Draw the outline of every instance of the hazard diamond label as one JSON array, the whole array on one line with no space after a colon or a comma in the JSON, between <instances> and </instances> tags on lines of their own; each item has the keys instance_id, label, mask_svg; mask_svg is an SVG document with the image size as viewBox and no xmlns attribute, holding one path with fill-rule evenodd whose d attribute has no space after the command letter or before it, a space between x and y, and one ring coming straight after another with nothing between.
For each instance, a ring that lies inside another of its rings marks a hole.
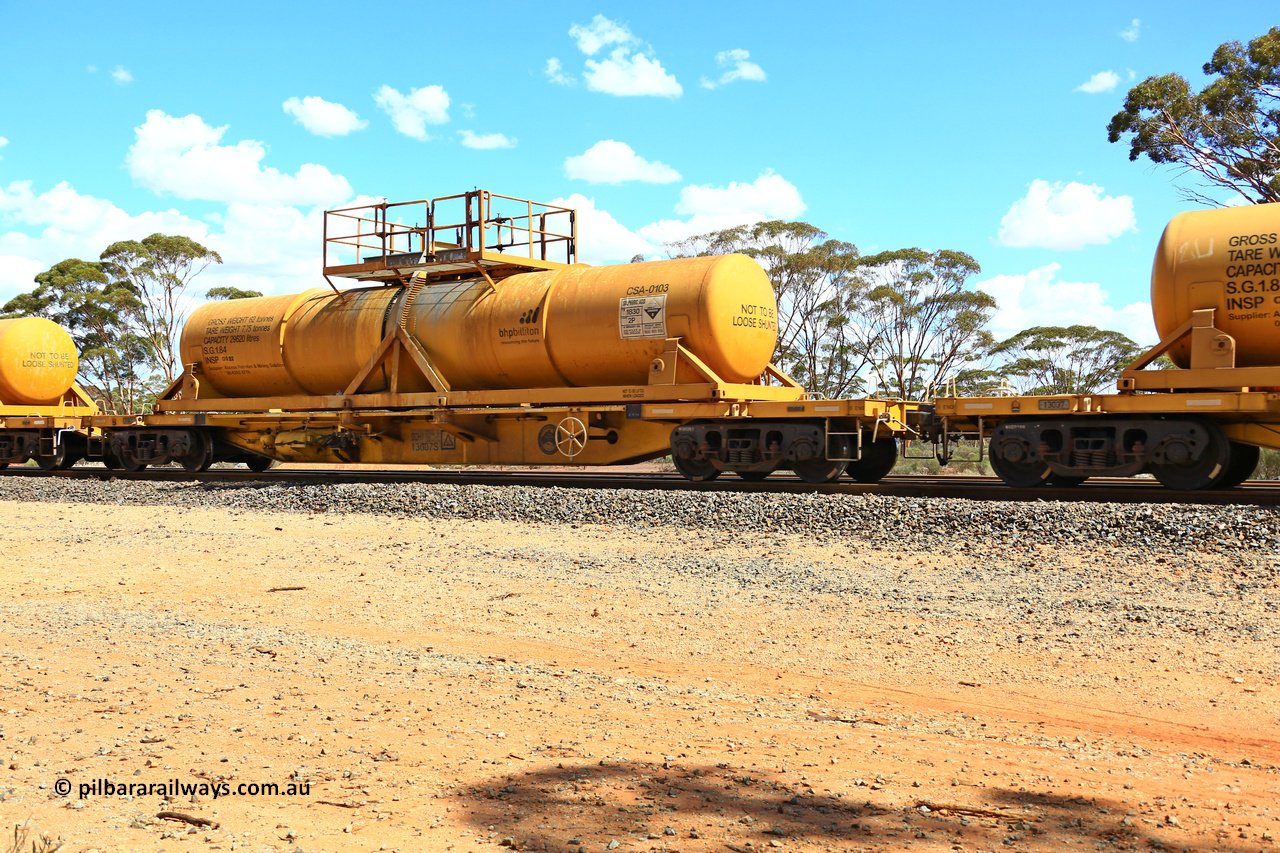
<instances>
[{"instance_id":1,"label":"hazard diamond label","mask_svg":"<svg viewBox=\"0 0 1280 853\"><path fill-rule=\"evenodd\" d=\"M665 305L667 294L653 296L625 297L620 300L619 325L622 340L661 339L667 338Z\"/></svg>"}]
</instances>

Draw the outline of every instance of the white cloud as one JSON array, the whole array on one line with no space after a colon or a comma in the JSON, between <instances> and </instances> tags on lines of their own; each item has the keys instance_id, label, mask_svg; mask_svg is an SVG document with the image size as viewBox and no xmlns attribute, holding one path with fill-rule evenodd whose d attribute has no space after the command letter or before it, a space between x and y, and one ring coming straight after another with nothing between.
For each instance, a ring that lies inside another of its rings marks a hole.
<instances>
[{"instance_id":1,"label":"white cloud","mask_svg":"<svg viewBox=\"0 0 1280 853\"><path fill-rule=\"evenodd\" d=\"M569 34L577 43L579 50L590 57L602 48L614 44L625 45L638 41L627 28L597 13L589 26L575 24L570 27Z\"/></svg>"},{"instance_id":2,"label":"white cloud","mask_svg":"<svg viewBox=\"0 0 1280 853\"><path fill-rule=\"evenodd\" d=\"M573 24L568 33L575 40L580 51L590 57L611 46L615 46L607 57L599 60L586 59L583 76L590 90L620 96L650 96L679 97L683 91L675 76L667 72L652 54L652 48L639 47L641 41L624 26L597 13L589 25ZM553 58L547 61L544 72L553 84L572 85L575 79L565 74L560 60Z\"/></svg>"},{"instance_id":3,"label":"white cloud","mask_svg":"<svg viewBox=\"0 0 1280 853\"><path fill-rule=\"evenodd\" d=\"M6 299L32 288L34 275L67 258L97 259L111 243L126 239L140 239L153 233L181 234L203 241L208 227L172 209L133 216L108 201L79 193L67 182L61 182L46 192L35 194L30 181L16 181L0 189L0 298Z\"/></svg>"},{"instance_id":4,"label":"white cloud","mask_svg":"<svg viewBox=\"0 0 1280 853\"><path fill-rule=\"evenodd\" d=\"M514 148L518 141L501 133L477 134L470 130L460 131L462 145L469 148L480 150L487 150L501 148Z\"/></svg>"},{"instance_id":5,"label":"white cloud","mask_svg":"<svg viewBox=\"0 0 1280 853\"><path fill-rule=\"evenodd\" d=\"M1140 19L1134 18L1130 26L1126 29L1120 32L1119 36L1123 39L1129 42L1134 42L1139 38L1140 30Z\"/></svg>"},{"instance_id":6,"label":"white cloud","mask_svg":"<svg viewBox=\"0 0 1280 853\"><path fill-rule=\"evenodd\" d=\"M94 65L86 65L86 71L90 73L96 73L99 69Z\"/></svg>"},{"instance_id":7,"label":"white cloud","mask_svg":"<svg viewBox=\"0 0 1280 853\"><path fill-rule=\"evenodd\" d=\"M0 148L6 147L9 141L7 138L0 136ZM4 159L1 155L0 159Z\"/></svg>"},{"instance_id":8,"label":"white cloud","mask_svg":"<svg viewBox=\"0 0 1280 853\"><path fill-rule=\"evenodd\" d=\"M997 240L999 244L1012 247L1035 247L1062 250L1079 249L1089 244L1105 244L1124 233L1136 229L1132 198L1103 196L1103 187L1072 182L1066 185L1037 179L1031 183L1026 196L1014 202L1002 219Z\"/></svg>"},{"instance_id":9,"label":"white cloud","mask_svg":"<svg viewBox=\"0 0 1280 853\"><path fill-rule=\"evenodd\" d=\"M33 276L68 257L96 260L109 245L119 240L141 239L153 233L183 234L220 253L225 263L209 267L194 284L190 294L195 302L203 301L203 293L213 286L229 286L271 293L299 292L316 286L320 270L323 207L303 211L291 206L233 202L223 211L197 221L173 209L130 214L109 201L81 194L65 181L38 195L27 180L0 186L0 302L33 288ZM355 198L351 204L369 203L373 199Z\"/></svg>"},{"instance_id":10,"label":"white cloud","mask_svg":"<svg viewBox=\"0 0 1280 853\"><path fill-rule=\"evenodd\" d=\"M1152 344L1158 340L1153 323L1150 303L1136 302L1117 308L1110 304L1111 295L1097 282L1071 282L1054 280L1061 267L1056 263L1050 263L1025 274L997 276L977 283L976 288L993 296L999 308L992 322L991 330L998 339L1006 339L1025 329L1037 326L1053 326L1090 325L1103 329L1121 332L1140 344Z\"/></svg>"},{"instance_id":11,"label":"white cloud","mask_svg":"<svg viewBox=\"0 0 1280 853\"><path fill-rule=\"evenodd\" d=\"M614 50L607 59L600 61L586 59L584 77L590 90L620 96L651 96L678 97L684 92L676 78L665 70L657 59L652 59L643 53L631 54L627 48L619 47Z\"/></svg>"},{"instance_id":12,"label":"white cloud","mask_svg":"<svg viewBox=\"0 0 1280 853\"><path fill-rule=\"evenodd\" d=\"M653 183L668 183L680 180L681 176L676 170L660 162L648 161L641 157L626 143L610 139L599 141L582 154L568 157L564 163L565 175L571 179L580 179L595 183L615 184L627 181L641 181Z\"/></svg>"},{"instance_id":13,"label":"white cloud","mask_svg":"<svg viewBox=\"0 0 1280 853\"><path fill-rule=\"evenodd\" d=\"M132 82L134 78L130 72L122 66L117 65L111 74L113 80L118 84L126 84Z\"/></svg>"},{"instance_id":14,"label":"white cloud","mask_svg":"<svg viewBox=\"0 0 1280 853\"><path fill-rule=\"evenodd\" d=\"M650 255L657 253L656 246L621 224L606 211L596 207L594 198L589 198L575 192L567 198L557 198L549 204L575 209L578 232L581 237L578 244L579 260L586 263L595 264L620 261L628 261L637 254Z\"/></svg>"},{"instance_id":15,"label":"white cloud","mask_svg":"<svg viewBox=\"0 0 1280 853\"><path fill-rule=\"evenodd\" d=\"M690 236L773 219L795 219L807 209L797 188L778 174L766 173L750 183L731 182L725 187L691 185L682 188L675 212L690 217L685 220L666 219L641 227L637 233L656 244L683 239Z\"/></svg>"},{"instance_id":16,"label":"white cloud","mask_svg":"<svg viewBox=\"0 0 1280 853\"><path fill-rule=\"evenodd\" d=\"M576 82L574 78L564 73L563 67L561 61L557 58L553 57L548 59L544 68L544 72L551 82L558 85L571 86Z\"/></svg>"},{"instance_id":17,"label":"white cloud","mask_svg":"<svg viewBox=\"0 0 1280 853\"><path fill-rule=\"evenodd\" d=\"M661 220L631 231L607 212L597 207L594 199L575 193L567 198L555 199L552 204L577 209L580 261L595 264L630 260L635 255L662 256L662 244L694 235L775 218L793 218L807 209L795 187L779 176L767 173L751 183L730 183L727 187L689 186L682 189L677 211L690 216L687 220Z\"/></svg>"},{"instance_id":18,"label":"white cloud","mask_svg":"<svg viewBox=\"0 0 1280 853\"><path fill-rule=\"evenodd\" d=\"M719 52L716 56L716 63L722 67L729 67L716 82L703 78L700 83L704 88L713 89L720 85L724 85L737 80L744 80L762 82L766 79L766 74L758 64L749 61L750 53L742 48Z\"/></svg>"},{"instance_id":19,"label":"white cloud","mask_svg":"<svg viewBox=\"0 0 1280 853\"><path fill-rule=\"evenodd\" d=\"M282 103L283 110L294 117L305 129L314 134L327 137L342 136L364 128L368 125L368 121L360 118L357 113L338 103L330 102L316 96L308 96L303 98L292 97Z\"/></svg>"},{"instance_id":20,"label":"white cloud","mask_svg":"<svg viewBox=\"0 0 1280 853\"><path fill-rule=\"evenodd\" d=\"M195 114L176 119L159 110L151 110L142 126L135 128L136 142L130 148L126 160L134 183L160 194L169 193L184 198L231 202L240 201L271 205L327 205L345 201L351 197L352 189L346 179L317 164L303 164L295 175L284 174L274 168L262 168L260 162L266 154L264 143L246 139L233 146L218 145L228 127L213 128Z\"/></svg>"},{"instance_id":21,"label":"white cloud","mask_svg":"<svg viewBox=\"0 0 1280 853\"><path fill-rule=\"evenodd\" d=\"M1094 74L1089 80L1077 87L1075 91L1094 94L1113 91L1121 79L1119 75L1109 69Z\"/></svg>"},{"instance_id":22,"label":"white cloud","mask_svg":"<svg viewBox=\"0 0 1280 853\"><path fill-rule=\"evenodd\" d=\"M398 132L422 141L431 139L425 126L443 124L449 121L448 109L450 104L450 97L440 85L433 85L411 91L407 96L387 85L383 85L375 95L375 101L391 118L394 126Z\"/></svg>"}]
</instances>

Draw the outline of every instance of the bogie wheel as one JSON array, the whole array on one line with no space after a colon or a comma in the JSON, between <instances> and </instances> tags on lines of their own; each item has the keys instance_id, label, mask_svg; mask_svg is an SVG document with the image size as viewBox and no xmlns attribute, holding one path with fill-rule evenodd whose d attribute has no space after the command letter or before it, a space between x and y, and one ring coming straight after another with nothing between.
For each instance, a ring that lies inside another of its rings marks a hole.
<instances>
[{"instance_id":1,"label":"bogie wheel","mask_svg":"<svg viewBox=\"0 0 1280 853\"><path fill-rule=\"evenodd\" d=\"M273 465L275 460L267 457L254 455L244 460L246 465L250 470L258 473L265 472Z\"/></svg>"},{"instance_id":2,"label":"bogie wheel","mask_svg":"<svg viewBox=\"0 0 1280 853\"><path fill-rule=\"evenodd\" d=\"M993 470L1006 485L1015 488L1030 488L1042 486L1052 477L1052 473L1046 464L1039 460L1028 460L1016 462L1005 459L997 454L990 454L989 459Z\"/></svg>"},{"instance_id":3,"label":"bogie wheel","mask_svg":"<svg viewBox=\"0 0 1280 853\"><path fill-rule=\"evenodd\" d=\"M763 482L773 471L735 471L737 476L747 482Z\"/></svg>"},{"instance_id":4,"label":"bogie wheel","mask_svg":"<svg viewBox=\"0 0 1280 853\"><path fill-rule=\"evenodd\" d=\"M576 417L570 416L560 421L556 428L555 435L555 443L558 451L572 460L584 451L588 439L586 425Z\"/></svg>"},{"instance_id":5,"label":"bogie wheel","mask_svg":"<svg viewBox=\"0 0 1280 853\"><path fill-rule=\"evenodd\" d=\"M859 483L872 483L877 482L890 472L898 460L897 442L892 436L882 436L874 441L863 445L861 459L848 463L847 473L850 478Z\"/></svg>"},{"instance_id":6,"label":"bogie wheel","mask_svg":"<svg viewBox=\"0 0 1280 853\"><path fill-rule=\"evenodd\" d=\"M1257 466L1260 456L1260 450L1257 446L1231 442L1231 459L1225 476L1215 487L1222 489L1228 489L1235 488L1251 477Z\"/></svg>"},{"instance_id":7,"label":"bogie wheel","mask_svg":"<svg viewBox=\"0 0 1280 853\"><path fill-rule=\"evenodd\" d=\"M1217 424L1205 421L1197 423L1196 428L1202 431L1205 446L1198 460L1172 461L1167 458L1163 463L1150 462L1149 467L1151 472L1160 483L1167 488L1179 490L1197 490L1214 488L1227 479L1232 459L1232 444Z\"/></svg>"},{"instance_id":8,"label":"bogie wheel","mask_svg":"<svg viewBox=\"0 0 1280 853\"><path fill-rule=\"evenodd\" d=\"M207 436L200 433L192 433L192 446L190 452L178 460L184 471L191 473L206 471L212 464L214 460L214 446Z\"/></svg>"},{"instance_id":9,"label":"bogie wheel","mask_svg":"<svg viewBox=\"0 0 1280 853\"><path fill-rule=\"evenodd\" d=\"M1080 485L1089 478L1086 476L1071 476L1052 473L1046 482L1045 480L1045 485L1052 487L1074 487Z\"/></svg>"},{"instance_id":10,"label":"bogie wheel","mask_svg":"<svg viewBox=\"0 0 1280 853\"><path fill-rule=\"evenodd\" d=\"M814 459L792 462L792 468L797 477L807 483L818 484L834 482L845 472L849 463L845 460L837 461L824 456ZM837 437L834 441L829 438L828 445L838 457L849 457L850 450L847 440L843 437Z\"/></svg>"},{"instance_id":11,"label":"bogie wheel","mask_svg":"<svg viewBox=\"0 0 1280 853\"><path fill-rule=\"evenodd\" d=\"M722 473L711 462L704 460L682 459L673 453L672 460L678 472L687 479L696 482L708 482L716 479Z\"/></svg>"},{"instance_id":12,"label":"bogie wheel","mask_svg":"<svg viewBox=\"0 0 1280 853\"><path fill-rule=\"evenodd\" d=\"M1 463L0 464L0 470L4 470L8 468L10 464L9 462L3 462Z\"/></svg>"},{"instance_id":13,"label":"bogie wheel","mask_svg":"<svg viewBox=\"0 0 1280 853\"><path fill-rule=\"evenodd\" d=\"M104 458L104 464L110 469L133 473L139 472L147 467L147 463L133 459L131 456L118 456L115 452L108 450Z\"/></svg>"},{"instance_id":14,"label":"bogie wheel","mask_svg":"<svg viewBox=\"0 0 1280 853\"><path fill-rule=\"evenodd\" d=\"M71 468L78 460L67 444L59 444L53 455L35 457L35 461L40 468L45 471L64 470Z\"/></svg>"}]
</instances>

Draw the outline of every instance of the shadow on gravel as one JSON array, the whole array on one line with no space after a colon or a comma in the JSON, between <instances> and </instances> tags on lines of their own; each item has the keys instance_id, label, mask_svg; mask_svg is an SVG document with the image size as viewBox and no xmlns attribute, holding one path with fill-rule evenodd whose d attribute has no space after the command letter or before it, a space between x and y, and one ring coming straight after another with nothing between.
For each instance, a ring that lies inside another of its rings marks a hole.
<instances>
[{"instance_id":1,"label":"shadow on gravel","mask_svg":"<svg viewBox=\"0 0 1280 853\"><path fill-rule=\"evenodd\" d=\"M988 788L977 795L963 788L953 799L932 801L917 797L893 804L883 793L863 786L842 796L820 793L803 784L785 783L770 774L728 765L656 764L608 761L597 763L563 763L554 768L496 776L486 785L454 789L447 796L465 810L479 840L520 851L660 851L727 850L752 853L808 843L872 850L898 850L921 842L960 844L966 849L1079 850L1095 845L1115 850L1144 849L1256 851L1257 846L1224 846L1225 839L1194 838L1181 828L1123 826L1126 806L1114 802L1067 799L1051 795Z\"/></svg>"}]
</instances>

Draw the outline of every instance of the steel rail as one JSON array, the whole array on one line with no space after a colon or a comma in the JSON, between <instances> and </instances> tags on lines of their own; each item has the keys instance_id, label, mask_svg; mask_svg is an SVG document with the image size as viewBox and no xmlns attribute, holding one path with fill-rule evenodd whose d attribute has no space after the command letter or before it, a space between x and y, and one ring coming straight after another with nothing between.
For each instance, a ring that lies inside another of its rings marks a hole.
<instances>
[{"instance_id":1,"label":"steel rail","mask_svg":"<svg viewBox=\"0 0 1280 853\"><path fill-rule=\"evenodd\" d=\"M712 482L690 482L675 474L600 471L542 472L535 470L358 470L325 468L275 469L260 473L239 469L213 469L200 473L188 473L176 468L155 468L132 473L93 467L74 468L63 471L45 471L29 466L0 472L0 477L24 478L124 480L148 482L197 482L207 484L252 484L256 486L324 484L403 484L408 483L470 485L720 492L805 493L1029 502L1034 501L1280 506L1280 481L1250 481L1233 490L1172 491L1149 479L1101 478L1076 486L1017 489L1004 485L998 478L975 476L888 476L876 484L861 484L844 481L818 485L806 483L793 476L776 476L761 482L748 482L728 474Z\"/></svg>"}]
</instances>

